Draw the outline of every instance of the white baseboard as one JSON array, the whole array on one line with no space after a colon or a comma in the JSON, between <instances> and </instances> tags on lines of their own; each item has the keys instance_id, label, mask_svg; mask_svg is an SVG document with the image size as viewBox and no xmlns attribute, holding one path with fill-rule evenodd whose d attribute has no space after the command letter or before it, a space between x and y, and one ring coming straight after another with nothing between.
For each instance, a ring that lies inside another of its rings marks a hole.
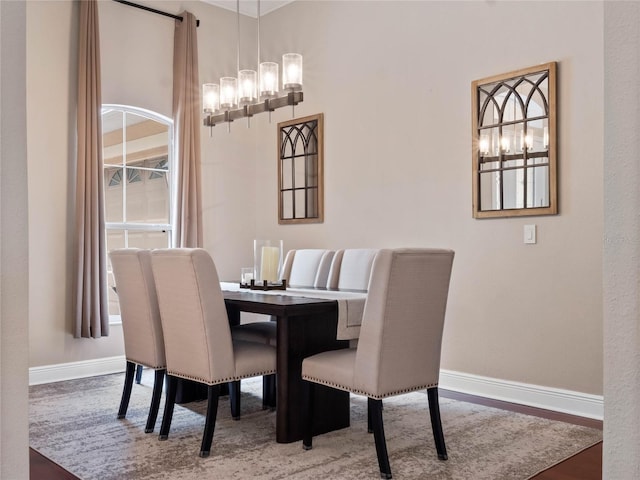
<instances>
[{"instance_id":1,"label":"white baseboard","mask_svg":"<svg viewBox=\"0 0 640 480\"><path fill-rule=\"evenodd\" d=\"M29 385L36 385L80 378L123 372L125 371L126 360L123 354L119 356L109 357L91 360L66 363L35 367L29 368Z\"/></svg>"},{"instance_id":2,"label":"white baseboard","mask_svg":"<svg viewBox=\"0 0 640 480\"><path fill-rule=\"evenodd\" d=\"M604 415L604 403L603 396L510 381L447 370L440 370L440 388L534 407L595 419L602 420Z\"/></svg>"},{"instance_id":3,"label":"white baseboard","mask_svg":"<svg viewBox=\"0 0 640 480\"><path fill-rule=\"evenodd\" d=\"M603 420L604 408L603 397L584 393L503 380L448 370L441 370L439 386L444 389L555 411L599 420ZM34 385L107 374L124 372L126 363L124 355L92 360L29 368L29 385Z\"/></svg>"}]
</instances>

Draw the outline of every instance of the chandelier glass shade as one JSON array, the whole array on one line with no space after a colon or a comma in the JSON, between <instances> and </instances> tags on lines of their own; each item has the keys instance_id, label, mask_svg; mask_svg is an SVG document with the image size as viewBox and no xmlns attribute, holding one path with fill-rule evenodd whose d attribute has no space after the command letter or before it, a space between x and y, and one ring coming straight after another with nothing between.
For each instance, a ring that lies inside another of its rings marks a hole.
<instances>
[{"instance_id":1,"label":"chandelier glass shade","mask_svg":"<svg viewBox=\"0 0 640 480\"><path fill-rule=\"evenodd\" d=\"M249 118L257 113L270 112L285 106L294 106L303 101L302 83L303 63L303 56L297 53L287 53L282 56L282 87L279 91L279 65L274 62L260 62L259 33L260 11L260 0L258 0L258 70L240 69L240 60L239 0L237 0L238 32L238 66L237 77L222 77L219 84L211 83L204 83L202 89L202 98L204 117L203 125L212 127L219 123L227 123L240 118Z\"/></svg>"}]
</instances>

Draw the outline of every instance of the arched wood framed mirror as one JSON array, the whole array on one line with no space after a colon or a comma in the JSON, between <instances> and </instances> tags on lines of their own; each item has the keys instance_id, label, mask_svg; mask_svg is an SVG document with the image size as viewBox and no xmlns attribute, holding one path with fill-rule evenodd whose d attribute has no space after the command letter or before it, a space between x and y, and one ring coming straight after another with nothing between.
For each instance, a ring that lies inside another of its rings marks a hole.
<instances>
[{"instance_id":1,"label":"arched wood framed mirror","mask_svg":"<svg viewBox=\"0 0 640 480\"><path fill-rule=\"evenodd\" d=\"M278 123L278 198L279 224L323 223L323 113L306 117Z\"/></svg>"},{"instance_id":2,"label":"arched wood framed mirror","mask_svg":"<svg viewBox=\"0 0 640 480\"><path fill-rule=\"evenodd\" d=\"M473 217L478 218L558 214L557 191L556 91L556 63L552 62L479 80L472 82L472 119L473 185Z\"/></svg>"}]
</instances>

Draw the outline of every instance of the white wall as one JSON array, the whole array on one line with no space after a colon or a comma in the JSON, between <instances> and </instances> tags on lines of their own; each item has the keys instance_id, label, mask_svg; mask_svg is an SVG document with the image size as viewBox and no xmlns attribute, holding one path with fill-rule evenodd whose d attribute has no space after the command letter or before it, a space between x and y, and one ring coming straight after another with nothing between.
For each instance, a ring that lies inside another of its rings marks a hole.
<instances>
[{"instance_id":1,"label":"white wall","mask_svg":"<svg viewBox=\"0 0 640 480\"><path fill-rule=\"evenodd\" d=\"M76 139L76 107L78 19L79 13L78 3L69 1L26 1L27 17L27 118L29 209L29 274L29 318L30 366L49 365L119 355L123 353L122 329L118 326L111 328L111 336L99 339L74 339L72 333L71 282L74 213L72 207L75 184L74 174Z\"/></svg>"},{"instance_id":2,"label":"white wall","mask_svg":"<svg viewBox=\"0 0 640 480\"><path fill-rule=\"evenodd\" d=\"M305 102L296 108L296 116L325 112L325 223L281 226L277 224L276 122L290 119L290 109L275 111L271 125L266 114L253 119L250 130L243 121L213 128L211 139L203 128L205 247L213 254L222 278L237 278L240 267L251 263L253 237L283 238L287 249L305 246L348 247L441 246L456 249L442 368L594 394L602 394L602 279L603 23L602 4L592 2L317 2L297 1L262 18L262 60L279 60L281 53L295 50L305 55ZM107 340L76 340L70 334L67 294L70 253L67 244L69 160L73 147L75 12L70 2L28 2L29 145L31 254L31 366L115 355L122 352L121 332L115 327ZM478 220L471 217L470 84L474 79L554 60L558 61L560 216ZM104 103L130 103L170 116L171 94L172 20L112 2L100 2ZM201 80L212 81L235 70L235 14L198 2L146 2L172 13L187 8L202 20L198 33ZM243 17L243 43L247 56L254 60L255 20ZM523 245L523 224L538 224L538 245Z\"/></svg>"},{"instance_id":3,"label":"white wall","mask_svg":"<svg viewBox=\"0 0 640 480\"><path fill-rule=\"evenodd\" d=\"M640 397L640 332L638 326L640 295L639 289L640 235L640 220L638 216L640 204L640 169L638 163L638 152L640 148L640 116L637 99L640 92L638 81L640 37L640 2L605 2L604 15L605 116L604 183L605 202L604 273L604 377L605 409L603 479L623 479L640 478L640 407L638 401Z\"/></svg>"},{"instance_id":4,"label":"white wall","mask_svg":"<svg viewBox=\"0 0 640 480\"><path fill-rule=\"evenodd\" d=\"M263 43L266 52L297 51L305 55L305 100L296 111L297 116L325 112L325 223L320 225L278 226L276 219L275 125L261 129L256 149L257 234L284 239L286 249L304 246L357 247L431 246L450 247L456 251L443 350L443 368L463 372L595 394L602 394L602 221L603 80L602 5L595 2L295 2L266 16L262 21ZM558 62L559 166L560 216L473 220L471 207L471 85L472 80L554 60ZM523 245L523 225L533 223L538 226L538 245ZM277 119L287 119L290 112L282 111Z\"/></svg>"},{"instance_id":5,"label":"white wall","mask_svg":"<svg viewBox=\"0 0 640 480\"><path fill-rule=\"evenodd\" d=\"M28 257L27 240L28 236L27 215L26 122L25 58L26 40L26 10L23 2L0 2L0 9L0 478L20 480L29 478L28 447L28 398L27 381L28 355Z\"/></svg>"}]
</instances>

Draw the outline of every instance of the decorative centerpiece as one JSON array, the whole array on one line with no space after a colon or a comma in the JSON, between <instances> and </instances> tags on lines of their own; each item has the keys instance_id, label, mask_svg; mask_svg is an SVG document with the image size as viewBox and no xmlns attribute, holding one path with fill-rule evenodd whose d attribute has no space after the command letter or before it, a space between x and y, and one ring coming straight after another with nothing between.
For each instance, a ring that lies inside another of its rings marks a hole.
<instances>
[{"instance_id":1,"label":"decorative centerpiece","mask_svg":"<svg viewBox=\"0 0 640 480\"><path fill-rule=\"evenodd\" d=\"M280 278L283 261L283 241L263 240L256 239L254 242L254 268L253 277L248 283L248 288L255 290L286 290L286 280ZM245 281L247 277L245 274Z\"/></svg>"}]
</instances>

